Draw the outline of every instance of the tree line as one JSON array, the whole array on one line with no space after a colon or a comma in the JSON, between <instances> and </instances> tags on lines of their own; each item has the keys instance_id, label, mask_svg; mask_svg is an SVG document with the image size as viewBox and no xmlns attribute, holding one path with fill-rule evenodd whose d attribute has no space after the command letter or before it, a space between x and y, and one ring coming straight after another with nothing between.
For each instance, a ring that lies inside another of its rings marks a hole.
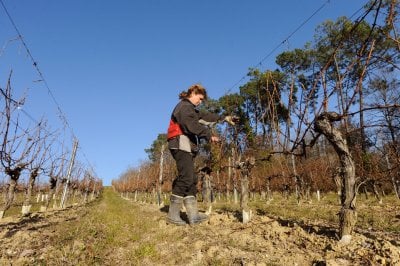
<instances>
[{"instance_id":1,"label":"tree line","mask_svg":"<svg viewBox=\"0 0 400 266\"><path fill-rule=\"evenodd\" d=\"M210 100L201 107L222 114L237 116L240 121L236 126L220 125L213 128L224 140L218 144L205 144L196 159L201 179L211 178L214 191L234 194L240 189L242 198L255 192L268 196L272 191L295 194L299 202L314 192L337 191L341 205L339 214L341 239L347 239L352 234L357 217L356 197L359 192L371 191L381 202L384 194L393 193L399 198L400 180L400 93L399 72L400 48L398 14L400 5L394 0L376 0L367 2L361 15L354 20L342 16L335 21L325 21L316 28L314 39L300 48L282 52L276 58L277 69L249 69L247 82L239 88L239 92L226 94L216 100ZM147 150L150 159L136 168L129 169L113 182L113 186L122 193L142 191L149 192L160 190L167 192L171 190L171 184L176 174L174 162L169 153L161 151L165 148L166 136L162 132ZM159 172L163 173L161 183ZM160 159L164 162L160 169Z\"/></svg>"}]
</instances>

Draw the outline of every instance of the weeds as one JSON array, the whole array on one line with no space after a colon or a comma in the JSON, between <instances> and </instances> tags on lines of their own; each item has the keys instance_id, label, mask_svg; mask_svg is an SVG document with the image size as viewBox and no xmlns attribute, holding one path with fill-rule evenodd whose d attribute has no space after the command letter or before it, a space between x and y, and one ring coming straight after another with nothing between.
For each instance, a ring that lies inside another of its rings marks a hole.
<instances>
[{"instance_id":1,"label":"weeds","mask_svg":"<svg viewBox=\"0 0 400 266\"><path fill-rule=\"evenodd\" d=\"M145 244L141 244L134 252L135 257L141 259L145 257L151 257L155 256L157 252L156 251L154 244L150 244L146 243Z\"/></svg>"}]
</instances>

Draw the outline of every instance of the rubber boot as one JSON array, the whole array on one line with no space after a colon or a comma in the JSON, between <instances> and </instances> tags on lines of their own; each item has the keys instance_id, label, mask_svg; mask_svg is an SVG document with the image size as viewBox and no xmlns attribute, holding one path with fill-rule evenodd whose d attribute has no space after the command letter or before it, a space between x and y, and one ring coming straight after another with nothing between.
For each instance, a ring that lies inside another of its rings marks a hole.
<instances>
[{"instance_id":1,"label":"rubber boot","mask_svg":"<svg viewBox=\"0 0 400 266\"><path fill-rule=\"evenodd\" d=\"M204 214L198 212L197 201L195 197L193 196L186 196L184 199L184 205L186 209L187 216L188 218L189 224L197 224L207 220L208 218L208 216Z\"/></svg>"},{"instance_id":2,"label":"rubber boot","mask_svg":"<svg viewBox=\"0 0 400 266\"><path fill-rule=\"evenodd\" d=\"M172 194L171 194L170 198L170 202L169 211L167 217L167 222L170 223L178 225L186 225L186 223L180 216L180 211L183 201L184 198L183 197Z\"/></svg>"}]
</instances>

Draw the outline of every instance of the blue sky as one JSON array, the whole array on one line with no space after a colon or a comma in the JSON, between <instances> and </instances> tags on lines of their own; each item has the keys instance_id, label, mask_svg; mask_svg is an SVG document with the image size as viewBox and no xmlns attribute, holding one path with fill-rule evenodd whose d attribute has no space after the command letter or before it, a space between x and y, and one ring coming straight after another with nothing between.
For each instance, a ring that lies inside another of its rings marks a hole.
<instances>
[{"instance_id":1,"label":"blue sky","mask_svg":"<svg viewBox=\"0 0 400 266\"><path fill-rule=\"evenodd\" d=\"M79 141L78 159L84 163L90 162L98 176L108 185L129 167L134 167L148 158L143 149L149 148L159 133L165 132L169 121L170 113L178 100L178 94L192 84L199 82L206 87L210 96L216 99L229 92L237 92L241 83L237 84L246 74L249 67L255 66L319 8L325 4L323 8L262 63L260 69L274 69L274 58L281 52L299 47L312 40L316 26L327 19L334 20L340 16L351 17L367 0L340 0L276 1L254 0L249 1L215 0L198 1L186 0L127 0L111 1L77 0L61 1L39 0L2 0L16 24L47 83L56 103L39 77L21 42L15 39L18 35L0 5L0 87L4 88L11 70L15 99L26 94L26 103L22 108L36 120L45 117L53 130L63 128L57 110L57 103ZM63 141L72 150L72 140L67 129ZM31 119L24 118L28 125L33 123Z\"/></svg>"}]
</instances>

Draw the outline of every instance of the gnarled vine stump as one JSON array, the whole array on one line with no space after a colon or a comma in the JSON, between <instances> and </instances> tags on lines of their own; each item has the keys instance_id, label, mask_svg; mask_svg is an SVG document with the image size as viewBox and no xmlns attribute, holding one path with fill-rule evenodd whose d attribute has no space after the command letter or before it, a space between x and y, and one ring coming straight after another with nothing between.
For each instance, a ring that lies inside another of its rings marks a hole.
<instances>
[{"instance_id":1,"label":"gnarled vine stump","mask_svg":"<svg viewBox=\"0 0 400 266\"><path fill-rule=\"evenodd\" d=\"M339 158L341 169L342 167L341 176L342 180L341 209L339 213L340 227L340 236L342 241L349 241L357 220L356 203L355 171L355 166L346 141L342 134L333 124L336 121L340 121L343 117L334 112L325 112L318 116L315 121L315 130L325 136L334 148Z\"/></svg>"}]
</instances>

